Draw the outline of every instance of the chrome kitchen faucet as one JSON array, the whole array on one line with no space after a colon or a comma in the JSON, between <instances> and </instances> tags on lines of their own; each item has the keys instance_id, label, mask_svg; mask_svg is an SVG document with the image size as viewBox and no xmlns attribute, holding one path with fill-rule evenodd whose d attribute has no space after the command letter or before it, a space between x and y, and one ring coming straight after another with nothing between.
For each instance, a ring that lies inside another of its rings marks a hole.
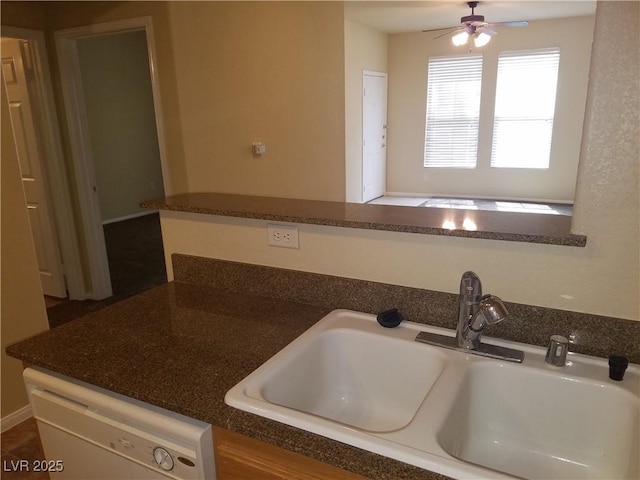
<instances>
[{"instance_id":1,"label":"chrome kitchen faucet","mask_svg":"<svg viewBox=\"0 0 640 480\"><path fill-rule=\"evenodd\" d=\"M456 332L456 339L458 347L472 349L477 349L480 345L480 337L485 327L500 322L508 316L508 312L500 298L492 295L482 295L482 288L480 279L474 272L466 271L461 278L458 300L458 320Z\"/></svg>"},{"instance_id":2,"label":"chrome kitchen faucet","mask_svg":"<svg viewBox=\"0 0 640 480\"><path fill-rule=\"evenodd\" d=\"M474 354L516 362L523 362L524 352L503 347L482 343L481 336L486 326L495 324L507 318L508 311L501 299L493 295L482 295L482 287L480 279L474 272L468 271L462 275L458 300L458 311L456 333L455 338L421 331L416 337L417 341Z\"/></svg>"}]
</instances>

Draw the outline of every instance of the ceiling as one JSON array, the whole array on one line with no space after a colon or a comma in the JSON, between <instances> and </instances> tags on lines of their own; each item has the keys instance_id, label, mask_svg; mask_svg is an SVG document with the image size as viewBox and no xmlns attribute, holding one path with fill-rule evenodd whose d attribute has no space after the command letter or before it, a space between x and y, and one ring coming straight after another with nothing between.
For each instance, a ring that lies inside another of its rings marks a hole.
<instances>
[{"instance_id":1,"label":"ceiling","mask_svg":"<svg viewBox=\"0 0 640 480\"><path fill-rule=\"evenodd\" d=\"M345 18L387 33L401 33L459 26L461 16L470 15L471 11L464 0L433 0L425 1L417 0L415 1L345 1ZM596 1L583 1L579 0L559 1L548 0L536 1L515 0L507 1L488 1L481 1L475 11L475 15L484 15L487 22L517 21L591 15L595 15Z\"/></svg>"}]
</instances>

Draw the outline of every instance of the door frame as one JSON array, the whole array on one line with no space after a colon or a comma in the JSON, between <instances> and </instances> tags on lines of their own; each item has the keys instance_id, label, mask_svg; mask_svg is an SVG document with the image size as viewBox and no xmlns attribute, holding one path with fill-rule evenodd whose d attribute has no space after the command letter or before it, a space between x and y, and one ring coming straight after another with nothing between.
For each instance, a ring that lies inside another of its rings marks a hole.
<instances>
[{"instance_id":1,"label":"door frame","mask_svg":"<svg viewBox=\"0 0 640 480\"><path fill-rule=\"evenodd\" d=\"M47 160L45 165L41 165L41 169L46 173L45 190L49 196L55 220L55 229L62 258L62 267L69 299L87 299L87 292L84 279L76 226L74 220L72 202L62 146L60 131L56 110L46 48L44 32L37 30L1 25L1 36L26 40L31 50L31 57L34 75L33 82L28 88L36 95L38 114L35 120L41 133L42 148Z\"/></svg>"},{"instance_id":2,"label":"door frame","mask_svg":"<svg viewBox=\"0 0 640 480\"><path fill-rule=\"evenodd\" d=\"M85 247L88 253L88 266L92 288L90 298L101 299L112 295L109 267L96 185L95 166L90 144L89 130L84 99L77 46L77 41L88 37L144 30L146 35L150 76L160 158L165 194L171 192L169 169L166 158L166 150L159 85L157 77L156 56L152 19L148 16L76 27L55 31L54 35L58 59L71 152L71 157L77 184L82 229L86 242Z\"/></svg>"}]
</instances>

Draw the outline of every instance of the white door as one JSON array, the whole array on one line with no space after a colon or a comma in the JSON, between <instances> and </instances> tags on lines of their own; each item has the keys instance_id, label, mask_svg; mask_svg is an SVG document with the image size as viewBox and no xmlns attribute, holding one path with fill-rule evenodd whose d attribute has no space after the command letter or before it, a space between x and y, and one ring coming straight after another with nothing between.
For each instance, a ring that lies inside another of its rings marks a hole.
<instances>
[{"instance_id":1,"label":"white door","mask_svg":"<svg viewBox=\"0 0 640 480\"><path fill-rule=\"evenodd\" d=\"M12 122L17 148L25 196L38 263L43 292L47 295L63 298L67 296L60 258L59 249L50 205L46 191L42 165L45 160L42 155L42 150L39 146L36 128L34 124L27 83L30 63L23 61L23 54L28 55L28 48L22 48L24 41L15 39L2 38L2 66L3 76L8 92Z\"/></svg>"},{"instance_id":2,"label":"white door","mask_svg":"<svg viewBox=\"0 0 640 480\"><path fill-rule=\"evenodd\" d=\"M385 194L386 185L387 104L387 73L364 71L363 76L363 202L368 202Z\"/></svg>"}]
</instances>

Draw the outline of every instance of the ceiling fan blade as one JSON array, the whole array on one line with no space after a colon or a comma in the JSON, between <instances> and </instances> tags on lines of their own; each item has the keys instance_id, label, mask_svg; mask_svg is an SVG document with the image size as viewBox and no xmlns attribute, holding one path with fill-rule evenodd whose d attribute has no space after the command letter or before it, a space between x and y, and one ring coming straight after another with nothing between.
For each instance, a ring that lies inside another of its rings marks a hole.
<instances>
[{"instance_id":1,"label":"ceiling fan blade","mask_svg":"<svg viewBox=\"0 0 640 480\"><path fill-rule=\"evenodd\" d=\"M526 21L510 21L508 22L500 22L490 23L491 26L506 27L521 27L528 26L530 22Z\"/></svg>"},{"instance_id":2,"label":"ceiling fan blade","mask_svg":"<svg viewBox=\"0 0 640 480\"><path fill-rule=\"evenodd\" d=\"M449 31L434 37L434 39L438 39L447 36L464 30L461 28L456 28Z\"/></svg>"},{"instance_id":3,"label":"ceiling fan blade","mask_svg":"<svg viewBox=\"0 0 640 480\"><path fill-rule=\"evenodd\" d=\"M446 30L454 30L461 27L455 26L450 26L452 27L447 27L431 29L423 30L421 31L424 33L439 31Z\"/></svg>"},{"instance_id":4,"label":"ceiling fan blade","mask_svg":"<svg viewBox=\"0 0 640 480\"><path fill-rule=\"evenodd\" d=\"M483 33L490 36L496 35L499 33L487 27L480 27L475 31L478 33Z\"/></svg>"}]
</instances>

